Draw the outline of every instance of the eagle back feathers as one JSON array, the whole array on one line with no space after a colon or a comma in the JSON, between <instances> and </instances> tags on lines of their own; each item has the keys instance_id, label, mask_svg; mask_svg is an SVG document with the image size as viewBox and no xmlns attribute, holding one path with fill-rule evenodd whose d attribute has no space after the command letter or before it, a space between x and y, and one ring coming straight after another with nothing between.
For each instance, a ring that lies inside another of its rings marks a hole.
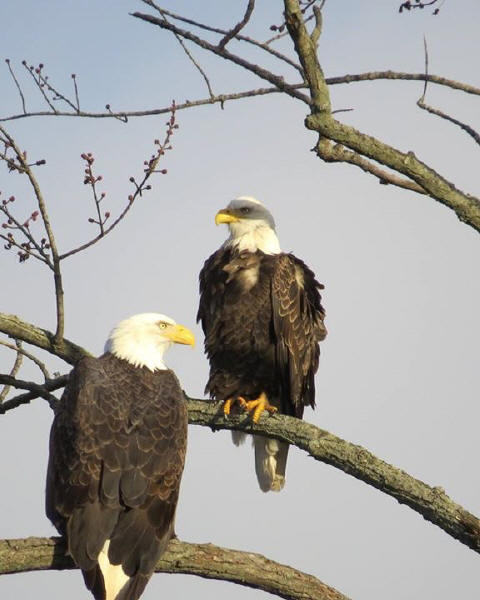
<instances>
[{"instance_id":1,"label":"eagle back feathers","mask_svg":"<svg viewBox=\"0 0 480 600\"><path fill-rule=\"evenodd\" d=\"M56 414L51 433L46 505L47 515L62 534L67 534L69 552L83 572L87 585L99 600L105 597L97 562L98 556L106 541L110 539L108 554L110 562L122 565L124 571L130 578L128 599L135 600L141 594L159 557L174 533L174 517L186 451L187 413L181 389L174 372L167 370L153 372L145 368L138 368L108 353L99 358L83 358L74 368Z\"/></svg>"}]
</instances>

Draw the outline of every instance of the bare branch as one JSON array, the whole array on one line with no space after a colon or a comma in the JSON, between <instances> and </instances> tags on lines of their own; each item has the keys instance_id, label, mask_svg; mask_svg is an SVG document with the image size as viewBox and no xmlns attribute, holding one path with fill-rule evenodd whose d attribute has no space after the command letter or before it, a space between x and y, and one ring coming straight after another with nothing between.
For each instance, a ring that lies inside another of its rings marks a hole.
<instances>
[{"instance_id":1,"label":"bare branch","mask_svg":"<svg viewBox=\"0 0 480 600\"><path fill-rule=\"evenodd\" d=\"M425 74L426 76L423 93L417 102L417 106L422 109L454 124L458 126L473 138L476 143L480 145L480 134L470 126L451 116L437 109L436 109L425 103L425 98L427 90L428 80L428 67L429 63L427 42L425 36L424 38L425 66Z\"/></svg>"},{"instance_id":2,"label":"bare branch","mask_svg":"<svg viewBox=\"0 0 480 600\"><path fill-rule=\"evenodd\" d=\"M315 149L320 158L328 162L345 162L357 166L365 172L369 173L378 178L380 184L389 184L421 194L427 194L427 192L418 184L408 179L402 178L390 171L383 169L378 165L366 159L358 153L347 149L342 144L335 144L325 141L316 145Z\"/></svg>"},{"instance_id":3,"label":"bare branch","mask_svg":"<svg viewBox=\"0 0 480 600\"><path fill-rule=\"evenodd\" d=\"M62 388L67 384L69 375L67 374L58 377L54 379L47 379L44 384L40 385L35 384L32 382L24 382L30 385L25 389L30 389L31 391L16 396L0 404L0 414L4 414L22 405L29 404L31 401L40 397L47 400L52 410L55 410L58 401L56 397L48 393ZM17 383L23 383L16 380L12 383L12 387L17 387ZM20 385L18 389L22 389Z\"/></svg>"},{"instance_id":4,"label":"bare branch","mask_svg":"<svg viewBox=\"0 0 480 600\"><path fill-rule=\"evenodd\" d=\"M169 109L171 114L167 125L167 129L163 143L158 140L154 142L157 147L156 153L152 155L150 159L144 162L144 176L140 183L137 183L134 177L130 177L130 182L134 184L136 188L134 194L128 195L128 203L124 209L108 228L104 228L106 220L110 218L110 213L106 212L102 222L102 218L99 212L99 222L102 223L99 234L94 238L78 247L63 254L58 259L62 260L88 248L110 233L125 217L133 205L138 196L142 196L143 192L151 189L147 182L154 173L167 174L167 169L157 170L156 168L160 160L167 150L172 149L170 144L174 131L178 126L176 123L176 106L174 101ZM81 156L91 164L93 158L90 154ZM95 196L95 200L98 212L99 210L99 202L103 199ZM84 181L84 183L89 183L88 177L93 175L90 168L90 173Z\"/></svg>"},{"instance_id":5,"label":"bare branch","mask_svg":"<svg viewBox=\"0 0 480 600\"><path fill-rule=\"evenodd\" d=\"M56 380L48 380L42 385L27 381L20 380L10 376L0 374L0 383L4 385L13 387L17 389L22 389L29 390L32 395L28 402L35 397L40 397L46 399L53 411L58 401L56 397L49 393L49 390L59 389L65 386L68 380L68 376L64 376L60 382ZM27 403L26 394L14 398L0 405L0 414L3 414L15 407Z\"/></svg>"},{"instance_id":6,"label":"bare branch","mask_svg":"<svg viewBox=\"0 0 480 600\"><path fill-rule=\"evenodd\" d=\"M285 0L287 26L302 64L309 87L312 101L311 108L312 114L305 119L306 127L317 132L320 136L317 148L321 157L323 148L327 147L329 140L345 146L363 156L376 161L408 177L426 191L429 196L449 207L457 214L458 218L480 232L480 200L462 192L424 163L417 159L413 152L403 153L373 137L364 134L335 120L331 114L329 91L313 44L303 22L298 0Z\"/></svg>"},{"instance_id":7,"label":"bare branch","mask_svg":"<svg viewBox=\"0 0 480 600\"><path fill-rule=\"evenodd\" d=\"M19 93L21 99L23 111L24 114L26 114L26 105L24 95L22 91L21 87L10 64L10 60L8 58L4 60L7 64L10 73L13 79Z\"/></svg>"},{"instance_id":8,"label":"bare branch","mask_svg":"<svg viewBox=\"0 0 480 600\"><path fill-rule=\"evenodd\" d=\"M234 26L222 39L217 46L221 49L223 49L229 41L235 37L246 25L250 19L254 9L255 4L255 0L249 0L244 16L241 21Z\"/></svg>"},{"instance_id":9,"label":"bare branch","mask_svg":"<svg viewBox=\"0 0 480 600\"><path fill-rule=\"evenodd\" d=\"M415 74L390 71L377 71L372 72L327 78L325 82L329 85L347 84L356 82L382 80L425 81L427 78L429 82L433 83L475 95L480 95L480 88L435 75ZM170 112L171 106L152 109L133 111L120 111L112 112L107 104L107 112L95 112L79 111L71 112L59 111L55 112L49 111L36 111L18 114L0 118L0 122L15 120L39 116L75 117L88 118L114 118L126 123L129 118L153 116ZM224 103L228 101L236 100L284 92L276 87L270 87L229 94L220 94L213 97L177 104L175 109L182 110L209 104ZM289 86L294 89L306 89L307 85L302 82Z\"/></svg>"},{"instance_id":10,"label":"bare branch","mask_svg":"<svg viewBox=\"0 0 480 600\"><path fill-rule=\"evenodd\" d=\"M35 356L23 348L20 342L19 343L17 339L17 345L10 344L4 341L0 340L0 345L15 351L19 353L27 358L33 362L39 368L43 375L46 380L50 378L50 375L46 367L46 365Z\"/></svg>"},{"instance_id":11,"label":"bare branch","mask_svg":"<svg viewBox=\"0 0 480 600\"><path fill-rule=\"evenodd\" d=\"M34 191L39 209L47 235L52 256L56 303L57 325L55 336L56 343L60 343L64 333L64 316L63 289L59 258L55 239L44 199L38 183L29 164L27 163L25 154L19 149L15 141L1 125L0 131L5 138L15 153L18 162L22 170L27 176Z\"/></svg>"},{"instance_id":12,"label":"bare branch","mask_svg":"<svg viewBox=\"0 0 480 600\"><path fill-rule=\"evenodd\" d=\"M211 99L214 97L213 91L208 77L203 69L193 56L182 39L178 34L174 32L174 35L189 59L198 71L199 71L205 82ZM165 15L163 10L159 8L159 11L165 21L165 22L169 22Z\"/></svg>"},{"instance_id":13,"label":"bare branch","mask_svg":"<svg viewBox=\"0 0 480 600\"><path fill-rule=\"evenodd\" d=\"M13 365L10 371L9 376L14 379L18 372L21 367L23 360L23 356L21 352L21 343L16 339L16 346L11 345L10 347L16 352L16 357ZM0 405L3 403L8 394L10 390L10 384L6 384L0 381L4 386L0 393Z\"/></svg>"},{"instance_id":14,"label":"bare branch","mask_svg":"<svg viewBox=\"0 0 480 600\"><path fill-rule=\"evenodd\" d=\"M166 15L174 19L194 26L200 29L223 35L227 35L227 31L223 29L213 27L193 20L174 13L158 6L151 0L143 0L141 1L158 11L161 15ZM269 47L267 43L260 42L250 37L236 34L235 39L254 45L264 50L278 59L288 64L297 70L301 72L300 66L285 55Z\"/></svg>"},{"instance_id":15,"label":"bare branch","mask_svg":"<svg viewBox=\"0 0 480 600\"><path fill-rule=\"evenodd\" d=\"M442 488L430 486L378 458L364 448L344 440L305 421L282 415L262 416L257 424L253 423L250 417L243 415L232 415L226 420L222 408L219 404L207 401L188 399L189 423L208 427L213 430L222 429L237 430L271 437L292 444L305 451L315 459L335 467L393 497L400 503L408 506L454 538L476 551L480 553L480 520L450 499Z\"/></svg>"},{"instance_id":16,"label":"bare branch","mask_svg":"<svg viewBox=\"0 0 480 600\"><path fill-rule=\"evenodd\" d=\"M18 339L49 352L57 356L69 364L74 365L81 357L91 355L85 349L64 338L57 343L54 334L47 330L40 328L21 320L16 316L3 313L0 313L0 331L13 339Z\"/></svg>"},{"instance_id":17,"label":"bare branch","mask_svg":"<svg viewBox=\"0 0 480 600\"><path fill-rule=\"evenodd\" d=\"M288 600L349 600L346 596L323 583L313 576L293 568L270 560L259 554L228 549L209 544L193 544L172 539L156 568L157 572L167 573L190 574L209 579L228 581L267 592ZM8 574L51 569L60 570L76 568L70 557L66 556L66 548L61 538L36 538L30 537L26 539L0 540L0 574Z\"/></svg>"},{"instance_id":18,"label":"bare branch","mask_svg":"<svg viewBox=\"0 0 480 600\"><path fill-rule=\"evenodd\" d=\"M269 71L242 58L230 52L225 48L221 49L217 46L197 36L170 23L156 17L152 15L136 12L130 14L134 17L158 26L193 42L203 49L208 50L215 54L240 66L275 85L281 90L292 97L296 98L308 104L310 100L303 94L298 92L296 88L286 83L283 77L274 74Z\"/></svg>"}]
</instances>

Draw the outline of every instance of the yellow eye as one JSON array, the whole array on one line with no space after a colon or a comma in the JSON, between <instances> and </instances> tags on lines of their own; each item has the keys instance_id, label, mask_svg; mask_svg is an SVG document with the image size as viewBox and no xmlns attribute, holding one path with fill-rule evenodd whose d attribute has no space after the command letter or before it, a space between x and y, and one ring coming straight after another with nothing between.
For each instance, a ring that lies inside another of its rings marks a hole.
<instances>
[{"instance_id":1,"label":"yellow eye","mask_svg":"<svg viewBox=\"0 0 480 600\"><path fill-rule=\"evenodd\" d=\"M240 209L243 214L247 214L249 213L251 209L248 207L243 207Z\"/></svg>"},{"instance_id":2,"label":"yellow eye","mask_svg":"<svg viewBox=\"0 0 480 600\"><path fill-rule=\"evenodd\" d=\"M160 328L161 329L166 329L167 327L167 323L163 322L159 322L158 325Z\"/></svg>"}]
</instances>

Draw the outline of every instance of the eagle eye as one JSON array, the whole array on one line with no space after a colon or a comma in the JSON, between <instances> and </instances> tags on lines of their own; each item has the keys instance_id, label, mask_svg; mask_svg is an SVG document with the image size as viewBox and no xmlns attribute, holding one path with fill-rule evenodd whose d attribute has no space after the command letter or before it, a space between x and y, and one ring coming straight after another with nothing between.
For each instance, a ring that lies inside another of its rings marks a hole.
<instances>
[{"instance_id":1,"label":"eagle eye","mask_svg":"<svg viewBox=\"0 0 480 600\"><path fill-rule=\"evenodd\" d=\"M167 327L167 323L162 321L161 320L158 324L159 328L162 329L166 329Z\"/></svg>"},{"instance_id":2,"label":"eagle eye","mask_svg":"<svg viewBox=\"0 0 480 600\"><path fill-rule=\"evenodd\" d=\"M247 214L250 213L251 210L250 207L241 207L241 209L240 209L243 214Z\"/></svg>"}]
</instances>

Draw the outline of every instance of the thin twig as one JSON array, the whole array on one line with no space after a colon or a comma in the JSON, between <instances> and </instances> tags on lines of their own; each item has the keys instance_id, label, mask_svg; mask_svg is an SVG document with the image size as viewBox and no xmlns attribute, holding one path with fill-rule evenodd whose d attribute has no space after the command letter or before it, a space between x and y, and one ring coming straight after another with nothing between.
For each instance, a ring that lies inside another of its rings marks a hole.
<instances>
[{"instance_id":1,"label":"thin twig","mask_svg":"<svg viewBox=\"0 0 480 600\"><path fill-rule=\"evenodd\" d=\"M62 340L64 332L64 311L62 278L60 269L59 256L53 231L42 192L30 166L27 162L24 154L18 147L15 141L1 125L0 131L7 140L10 146L13 150L21 167L28 178L36 196L38 206L49 242L52 257L55 289L57 324L55 339L57 345Z\"/></svg>"},{"instance_id":2,"label":"thin twig","mask_svg":"<svg viewBox=\"0 0 480 600\"><path fill-rule=\"evenodd\" d=\"M21 98L22 106L24 114L26 114L26 105L24 96L20 85L11 66L10 61L9 59L5 59L5 63L6 62L11 75L14 81L18 91Z\"/></svg>"},{"instance_id":3,"label":"thin twig","mask_svg":"<svg viewBox=\"0 0 480 600\"><path fill-rule=\"evenodd\" d=\"M80 106L78 88L76 79L76 75L74 74L71 75L74 83L75 96L76 100L77 112L80 112Z\"/></svg>"},{"instance_id":4,"label":"thin twig","mask_svg":"<svg viewBox=\"0 0 480 600\"><path fill-rule=\"evenodd\" d=\"M124 209L117 218L108 228L102 228L100 233L92 239L78 247L60 255L59 260L62 260L88 248L110 233L125 217L133 205L138 196L141 196L143 191L150 188L146 184L153 173L157 172L156 168L165 151L171 148L170 141L174 130L178 127L175 122L176 105L173 103L170 108L171 117L167 125L167 131L163 143L156 142L158 146L157 154L153 156L147 163L147 167L144 171L144 176L140 183L137 183L133 177L129 178L136 188L135 193L128 196L128 203ZM166 169L161 172L166 173Z\"/></svg>"},{"instance_id":5,"label":"thin twig","mask_svg":"<svg viewBox=\"0 0 480 600\"><path fill-rule=\"evenodd\" d=\"M15 346L11 345L10 346L16 353L16 357L14 363L10 372L9 376L15 379L18 372L21 367L23 360L23 355L21 351L21 343L19 340L15 340L16 344ZM0 405L2 404L10 391L11 385L5 384L3 388L0 392Z\"/></svg>"},{"instance_id":6,"label":"thin twig","mask_svg":"<svg viewBox=\"0 0 480 600\"><path fill-rule=\"evenodd\" d=\"M331 85L348 84L356 82L382 80L425 81L427 78L429 82L475 95L480 95L480 88L431 74L426 78L425 74L414 74L389 71L379 71L359 74L355 74L326 78L326 84ZM112 112L107 104L107 112L97 112L77 111L73 112L59 111L55 112L49 111L39 111L18 114L0 118L0 122L16 120L24 118L49 116L91 118L115 118L125 123L130 118L153 116L170 112L169 106L159 108L134 111L124 111ZM183 110L195 107L265 95L284 92L276 87L270 87L229 94L220 94L213 97L180 103L176 105L177 110ZM304 89L308 87L303 82L289 86L294 89Z\"/></svg>"},{"instance_id":7,"label":"thin twig","mask_svg":"<svg viewBox=\"0 0 480 600\"><path fill-rule=\"evenodd\" d=\"M208 31L222 35L226 35L227 31L224 29L216 28L206 24L201 23L174 13L158 6L151 0L140 0L157 11L174 19L191 25L203 30ZM270 47L264 43L247 36L239 35L234 36L236 39L256 46L264 50L278 59L288 64L300 72L301 72L300 66L289 58L289 57Z\"/></svg>"},{"instance_id":8,"label":"thin twig","mask_svg":"<svg viewBox=\"0 0 480 600\"><path fill-rule=\"evenodd\" d=\"M46 365L35 356L26 350L21 346L21 341L19 343L17 339L18 345L16 346L13 345L0 339L0 345L8 348L20 353L27 358L35 363L42 373L45 379L46 380L50 379L50 375L48 369L47 371Z\"/></svg>"},{"instance_id":9,"label":"thin twig","mask_svg":"<svg viewBox=\"0 0 480 600\"><path fill-rule=\"evenodd\" d=\"M182 39L178 34L174 32L174 35L177 40L187 56L194 66L199 71L205 82L211 99L214 95L209 79L204 70L191 53ZM160 12L165 21L168 22L167 19L160 8Z\"/></svg>"},{"instance_id":10,"label":"thin twig","mask_svg":"<svg viewBox=\"0 0 480 600\"><path fill-rule=\"evenodd\" d=\"M425 82L422 96L421 96L417 102L418 107L428 112L452 123L458 126L474 139L477 144L480 145L480 135L477 131L467 124L425 103L425 98L427 90L428 80L428 70L429 62L427 41L425 35L424 37L425 72Z\"/></svg>"},{"instance_id":11,"label":"thin twig","mask_svg":"<svg viewBox=\"0 0 480 600\"><path fill-rule=\"evenodd\" d=\"M229 41L233 39L246 25L250 19L254 9L255 4L255 0L249 0L244 16L241 21L234 26L220 41L218 45L219 49L223 49Z\"/></svg>"},{"instance_id":12,"label":"thin twig","mask_svg":"<svg viewBox=\"0 0 480 600\"><path fill-rule=\"evenodd\" d=\"M25 60L22 63L26 70L30 75L33 79L37 87L40 91L44 99L49 106L52 110L53 112L57 112L55 107L50 100L46 94L40 82L40 79L36 79L33 66L29 67L28 66Z\"/></svg>"}]
</instances>

